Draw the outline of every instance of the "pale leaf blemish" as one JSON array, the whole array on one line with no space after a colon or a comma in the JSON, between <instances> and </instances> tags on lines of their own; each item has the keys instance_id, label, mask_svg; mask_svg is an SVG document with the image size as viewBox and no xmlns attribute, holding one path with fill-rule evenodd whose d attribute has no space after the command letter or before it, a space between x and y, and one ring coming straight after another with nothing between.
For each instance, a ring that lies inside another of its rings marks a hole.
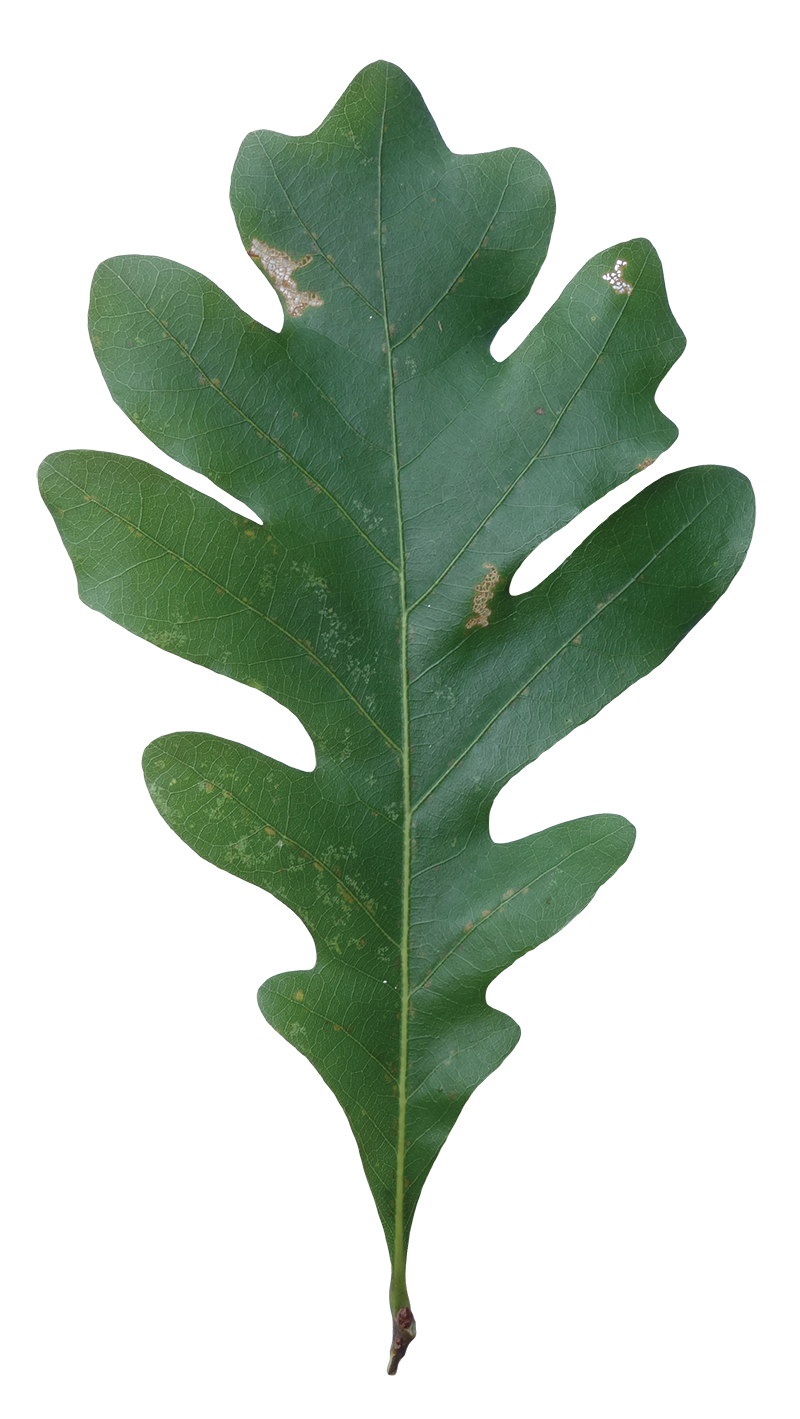
<instances>
[{"instance_id":1,"label":"pale leaf blemish","mask_svg":"<svg viewBox=\"0 0 800 1419\"><path fill-rule=\"evenodd\" d=\"M499 570L491 564L484 564L485 575L475 588L472 604L472 617L466 624L465 630L480 626L484 627L488 626L491 613L489 603L500 580Z\"/></svg>"},{"instance_id":2,"label":"pale leaf blemish","mask_svg":"<svg viewBox=\"0 0 800 1419\"><path fill-rule=\"evenodd\" d=\"M620 258L615 263L613 271L602 274L602 279L610 283L612 288L617 293L630 295L633 289L632 285L623 279L622 273L628 262Z\"/></svg>"},{"instance_id":3,"label":"pale leaf blemish","mask_svg":"<svg viewBox=\"0 0 800 1419\"><path fill-rule=\"evenodd\" d=\"M293 272L308 265L314 258L309 254L295 261L287 253L273 248L253 237L250 245L249 253L253 259L259 262L277 291L283 298L289 317L299 317L308 306L320 306L324 304L323 300L316 292L299 290L296 282L293 277Z\"/></svg>"}]
</instances>

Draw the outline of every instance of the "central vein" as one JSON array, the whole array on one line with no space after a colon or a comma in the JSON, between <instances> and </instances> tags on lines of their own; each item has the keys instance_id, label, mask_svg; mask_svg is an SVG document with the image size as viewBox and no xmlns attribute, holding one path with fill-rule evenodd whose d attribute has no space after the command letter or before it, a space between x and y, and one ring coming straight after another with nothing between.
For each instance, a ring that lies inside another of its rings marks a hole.
<instances>
[{"instance_id":1,"label":"central vein","mask_svg":"<svg viewBox=\"0 0 800 1419\"><path fill-rule=\"evenodd\" d=\"M392 1299L393 1310L399 1304L408 1304L405 1289L404 1222L404 1189L409 1007L409 953L411 841L410 719L409 708L408 639L408 614L406 584L405 549L397 431L395 384L392 345L384 270L382 203L383 173L383 149L388 88L387 74L378 156L378 223L379 259L385 344L388 368L392 456L393 460L399 547L400 634L401 652L402 726L401 752L404 812L402 890L402 922L400 942L401 977L400 1049L398 1087L398 1116Z\"/></svg>"}]
</instances>

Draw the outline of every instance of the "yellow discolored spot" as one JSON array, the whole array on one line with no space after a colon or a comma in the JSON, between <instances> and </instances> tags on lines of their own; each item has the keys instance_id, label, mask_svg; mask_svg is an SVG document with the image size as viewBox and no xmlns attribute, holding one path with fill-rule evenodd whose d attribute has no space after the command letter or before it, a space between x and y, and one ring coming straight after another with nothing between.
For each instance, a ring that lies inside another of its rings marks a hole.
<instances>
[{"instance_id":1,"label":"yellow discolored spot","mask_svg":"<svg viewBox=\"0 0 800 1419\"><path fill-rule=\"evenodd\" d=\"M275 837L275 830L269 825L265 825L264 831L270 836Z\"/></svg>"},{"instance_id":2,"label":"yellow discolored spot","mask_svg":"<svg viewBox=\"0 0 800 1419\"><path fill-rule=\"evenodd\" d=\"M314 866L317 871L323 871L323 865L317 861L315 861Z\"/></svg>"},{"instance_id":3,"label":"yellow discolored spot","mask_svg":"<svg viewBox=\"0 0 800 1419\"><path fill-rule=\"evenodd\" d=\"M304 999L304 993L302 989L298 989L294 994L294 1000L301 1003Z\"/></svg>"},{"instance_id":4,"label":"yellow discolored spot","mask_svg":"<svg viewBox=\"0 0 800 1419\"><path fill-rule=\"evenodd\" d=\"M213 782L207 781L205 784L205 792L212 792L214 788Z\"/></svg>"}]
</instances>

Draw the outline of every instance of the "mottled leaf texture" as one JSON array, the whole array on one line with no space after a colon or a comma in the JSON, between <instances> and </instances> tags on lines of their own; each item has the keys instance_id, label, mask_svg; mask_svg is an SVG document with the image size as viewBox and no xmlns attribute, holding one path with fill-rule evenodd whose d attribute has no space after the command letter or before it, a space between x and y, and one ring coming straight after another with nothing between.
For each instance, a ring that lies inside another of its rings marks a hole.
<instances>
[{"instance_id":1,"label":"mottled leaf texture","mask_svg":"<svg viewBox=\"0 0 800 1419\"><path fill-rule=\"evenodd\" d=\"M392 1374L416 1331L404 1275L409 1230L424 1180L467 1098L517 1044L519 1026L485 1002L486 987L503 969L568 923L627 858L635 830L620 816L587 816L504 846L487 832L490 804L508 778L660 663L721 594L743 562L754 514L749 482L732 469L704 466L660 478L615 513L534 591L511 597L510 577L535 545L667 449L677 432L655 405L654 392L685 343L667 303L660 262L648 240L626 240L591 258L512 357L497 363L488 350L494 334L525 297L546 254L555 207L542 165L518 148L464 157L446 149L416 89L398 68L377 62L359 74L321 126L306 138L255 131L244 140L233 174L232 202L244 246L282 297L287 314L280 334L260 325L195 270L162 258L128 255L104 262L93 281L89 330L111 395L160 450L210 478L263 521L249 520L143 462L106 452L62 451L43 462L41 488L75 566L82 600L139 636L273 696L300 716L317 749L314 773L296 771L249 748L201 733L170 733L147 747L143 771L156 807L178 835L208 861L268 890L299 913L317 943L315 968L272 977L258 993L265 1019L311 1061L339 1099L355 1136L391 1252Z\"/></svg>"}]
</instances>

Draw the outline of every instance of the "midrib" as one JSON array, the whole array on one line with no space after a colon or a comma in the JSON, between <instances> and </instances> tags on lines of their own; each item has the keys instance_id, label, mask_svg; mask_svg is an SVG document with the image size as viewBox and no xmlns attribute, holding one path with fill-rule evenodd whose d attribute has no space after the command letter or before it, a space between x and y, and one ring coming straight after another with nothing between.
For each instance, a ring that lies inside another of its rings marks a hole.
<instances>
[{"instance_id":1,"label":"midrib","mask_svg":"<svg viewBox=\"0 0 800 1419\"><path fill-rule=\"evenodd\" d=\"M404 1170L407 1086L409 996L409 963L408 956L410 913L411 817L409 681L408 673L406 569L393 362L393 349L388 314L383 254L382 190L383 186L383 147L388 91L388 74L387 70L378 155L378 246L385 340L388 372L392 454L398 527L402 710L402 760L404 817L402 888L402 922L400 942L401 972L400 1054L398 1080L398 1123L397 1134L393 1282L404 1277Z\"/></svg>"}]
</instances>

